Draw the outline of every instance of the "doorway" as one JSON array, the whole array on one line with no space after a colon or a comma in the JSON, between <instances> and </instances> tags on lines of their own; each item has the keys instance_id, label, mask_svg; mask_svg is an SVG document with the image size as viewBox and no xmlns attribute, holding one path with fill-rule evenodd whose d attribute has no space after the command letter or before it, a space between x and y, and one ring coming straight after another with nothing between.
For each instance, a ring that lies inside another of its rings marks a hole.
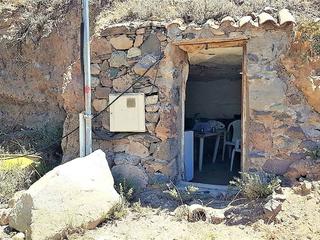
<instances>
[{"instance_id":1,"label":"doorway","mask_svg":"<svg viewBox=\"0 0 320 240\"><path fill-rule=\"evenodd\" d=\"M207 48L192 53L188 53L189 63L189 75L186 84L186 93L184 105L184 168L186 179L185 180L196 183L216 185L228 185L230 180L238 176L242 168L243 144L244 137L242 124L245 110L244 106L243 77L243 67L244 46L231 47ZM186 153L186 145L190 149Z\"/></svg>"}]
</instances>

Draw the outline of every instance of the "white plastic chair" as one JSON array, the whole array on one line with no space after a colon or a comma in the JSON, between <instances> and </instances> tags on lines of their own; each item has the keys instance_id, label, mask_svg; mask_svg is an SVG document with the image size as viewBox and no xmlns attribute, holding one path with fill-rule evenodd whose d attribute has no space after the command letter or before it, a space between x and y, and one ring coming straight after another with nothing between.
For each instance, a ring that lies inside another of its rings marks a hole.
<instances>
[{"instance_id":1,"label":"white plastic chair","mask_svg":"<svg viewBox=\"0 0 320 240\"><path fill-rule=\"evenodd\" d=\"M236 145L238 140L239 141L241 142L241 120L236 120L232 122L228 125L228 126L226 134L224 136L224 140L223 149L222 158L224 161L226 146L230 146L229 157L230 155L232 146L234 148ZM232 136L230 141L227 141L227 136L231 134L232 131Z\"/></svg>"},{"instance_id":2,"label":"white plastic chair","mask_svg":"<svg viewBox=\"0 0 320 240\"><path fill-rule=\"evenodd\" d=\"M233 150L232 149L231 161L230 168L230 172L232 172L234 159L235 155L235 152L240 152L241 154L241 147L240 140L238 140L237 139L236 144Z\"/></svg>"}]
</instances>

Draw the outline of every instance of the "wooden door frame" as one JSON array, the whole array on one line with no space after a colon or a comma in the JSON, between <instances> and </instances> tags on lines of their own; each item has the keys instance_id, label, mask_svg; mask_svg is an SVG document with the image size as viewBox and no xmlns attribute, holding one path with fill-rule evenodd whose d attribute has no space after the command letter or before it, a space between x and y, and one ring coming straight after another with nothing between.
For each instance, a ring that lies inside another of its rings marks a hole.
<instances>
[{"instance_id":1,"label":"wooden door frame","mask_svg":"<svg viewBox=\"0 0 320 240\"><path fill-rule=\"evenodd\" d=\"M248 85L247 74L247 42L248 38L244 37L238 38L216 39L192 40L187 40L177 41L173 43L187 53L191 52L195 52L205 48L215 48L238 47L242 47L242 67L241 102L241 130L242 134L241 145L241 171L248 171L248 139L249 97ZM181 91L181 98L180 103L182 116L181 117L182 124L181 137L180 162L179 176L179 180L183 180L184 176L184 138L185 116L185 107L186 89L186 85L187 79L184 80L181 87L185 89Z\"/></svg>"}]
</instances>

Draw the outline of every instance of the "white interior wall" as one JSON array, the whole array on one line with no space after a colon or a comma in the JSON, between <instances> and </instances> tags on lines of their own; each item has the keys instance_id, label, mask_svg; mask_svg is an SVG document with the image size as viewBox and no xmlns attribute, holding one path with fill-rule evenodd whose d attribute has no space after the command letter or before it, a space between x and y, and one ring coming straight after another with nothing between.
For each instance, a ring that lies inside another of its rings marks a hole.
<instances>
[{"instance_id":1,"label":"white interior wall","mask_svg":"<svg viewBox=\"0 0 320 240\"><path fill-rule=\"evenodd\" d=\"M201 118L219 119L232 119L234 116L234 114L241 114L241 97L239 93L241 86L241 81L234 81L222 79L210 82L191 82L187 84L186 118L192 118L194 114L199 113Z\"/></svg>"},{"instance_id":2,"label":"white interior wall","mask_svg":"<svg viewBox=\"0 0 320 240\"><path fill-rule=\"evenodd\" d=\"M203 118L218 119L232 119L235 114L241 114L241 75L242 53L242 48L219 48L217 49L213 49L203 50L197 53L189 54L190 68L189 77L187 83L187 90L185 110L186 118L192 118L196 113L200 113L199 117Z\"/></svg>"}]
</instances>

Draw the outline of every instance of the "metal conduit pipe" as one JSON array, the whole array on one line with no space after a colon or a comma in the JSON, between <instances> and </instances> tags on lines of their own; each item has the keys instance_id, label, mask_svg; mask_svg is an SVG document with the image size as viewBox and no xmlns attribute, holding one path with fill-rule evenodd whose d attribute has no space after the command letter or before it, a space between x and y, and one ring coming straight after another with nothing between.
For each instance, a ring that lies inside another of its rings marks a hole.
<instances>
[{"instance_id":1,"label":"metal conduit pipe","mask_svg":"<svg viewBox=\"0 0 320 240\"><path fill-rule=\"evenodd\" d=\"M79 114L79 148L80 146L79 156L82 157L86 156L85 149L86 151L85 146L85 125L84 114L83 112Z\"/></svg>"},{"instance_id":2,"label":"metal conduit pipe","mask_svg":"<svg viewBox=\"0 0 320 240\"><path fill-rule=\"evenodd\" d=\"M85 155L91 154L92 150L92 122L91 99L91 77L90 62L91 64L90 57L90 39L89 16L89 0L83 0L83 16L82 14L83 20L83 65L85 85L84 87L85 101L85 111L84 115L85 125Z\"/></svg>"}]
</instances>

